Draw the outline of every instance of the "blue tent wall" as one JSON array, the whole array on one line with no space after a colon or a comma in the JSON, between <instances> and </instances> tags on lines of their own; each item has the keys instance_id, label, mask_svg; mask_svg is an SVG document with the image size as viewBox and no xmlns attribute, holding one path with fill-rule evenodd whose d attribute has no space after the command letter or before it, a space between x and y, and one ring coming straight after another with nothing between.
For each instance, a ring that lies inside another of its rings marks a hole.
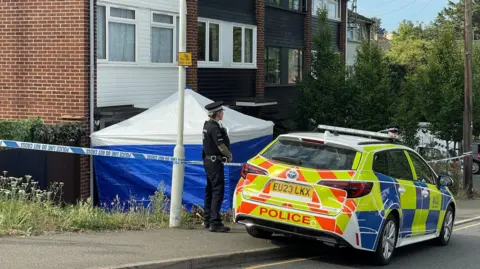
<instances>
[{"instance_id":1,"label":"blue tent wall","mask_svg":"<svg viewBox=\"0 0 480 269\"><path fill-rule=\"evenodd\" d=\"M150 201L149 197L154 194L162 181L167 197L171 196L171 188L172 162L106 157L94 156L94 163L99 203L109 205L114 201L117 195L121 202L127 202L133 197L136 202L143 202L146 207ZM203 206L206 181L205 173L202 165L195 165L187 164L185 166L183 204L190 210L192 205ZM233 162L238 163L243 163L254 156L272 141L272 135L232 144ZM174 145L125 145L123 146L109 146L95 147L103 149L160 155L173 156ZM241 167L225 166L225 196L222 206L222 211L227 211L231 209L234 190L240 176ZM193 160L197 161L201 160L202 145L185 145L185 158L189 161Z\"/></svg>"}]
</instances>

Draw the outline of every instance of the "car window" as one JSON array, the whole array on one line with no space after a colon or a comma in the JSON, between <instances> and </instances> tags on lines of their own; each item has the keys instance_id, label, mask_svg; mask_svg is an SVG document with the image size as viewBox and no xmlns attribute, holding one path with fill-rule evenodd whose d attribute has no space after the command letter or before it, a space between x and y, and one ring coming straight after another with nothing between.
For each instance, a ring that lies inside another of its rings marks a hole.
<instances>
[{"instance_id":1,"label":"car window","mask_svg":"<svg viewBox=\"0 0 480 269\"><path fill-rule=\"evenodd\" d=\"M413 177L412 171L407 158L403 150L390 150L389 152L388 150L389 162L389 172L390 176L396 178L396 179L409 180L414 180Z\"/></svg>"},{"instance_id":2,"label":"car window","mask_svg":"<svg viewBox=\"0 0 480 269\"><path fill-rule=\"evenodd\" d=\"M284 163L298 165L304 167L316 169L345 170L351 170L357 152L356 151L314 142L308 142L283 138L274 143L273 145L262 154L263 157Z\"/></svg>"},{"instance_id":3,"label":"car window","mask_svg":"<svg viewBox=\"0 0 480 269\"><path fill-rule=\"evenodd\" d=\"M377 152L374 156L374 158L372 166L372 170L379 173L389 176L388 163L388 152L386 151L380 151L382 152Z\"/></svg>"},{"instance_id":4,"label":"car window","mask_svg":"<svg viewBox=\"0 0 480 269\"><path fill-rule=\"evenodd\" d=\"M409 155L412 161L417 176L417 180L421 182L432 184L436 185L435 175L434 174L427 164L416 154L412 152L409 152Z\"/></svg>"}]
</instances>

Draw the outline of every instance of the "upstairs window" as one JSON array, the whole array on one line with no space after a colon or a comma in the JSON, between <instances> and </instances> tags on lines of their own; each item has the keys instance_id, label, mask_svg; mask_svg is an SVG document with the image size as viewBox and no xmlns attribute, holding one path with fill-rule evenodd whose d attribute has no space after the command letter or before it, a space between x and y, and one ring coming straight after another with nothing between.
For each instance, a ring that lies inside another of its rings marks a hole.
<instances>
[{"instance_id":1,"label":"upstairs window","mask_svg":"<svg viewBox=\"0 0 480 269\"><path fill-rule=\"evenodd\" d=\"M320 9L326 9L328 12L328 18L334 20L340 20L341 16L341 5L339 0L312 0L312 14L315 15L317 14L317 10Z\"/></svg>"},{"instance_id":2,"label":"upstairs window","mask_svg":"<svg viewBox=\"0 0 480 269\"><path fill-rule=\"evenodd\" d=\"M254 64L254 28L245 26L240 26L234 25L233 28L232 38L233 36L232 60L234 64Z\"/></svg>"},{"instance_id":3,"label":"upstairs window","mask_svg":"<svg viewBox=\"0 0 480 269\"><path fill-rule=\"evenodd\" d=\"M174 63L174 55L177 50L177 45L178 27L176 16L164 14L156 13L152 13L151 42L151 62L156 63Z\"/></svg>"},{"instance_id":4,"label":"upstairs window","mask_svg":"<svg viewBox=\"0 0 480 269\"><path fill-rule=\"evenodd\" d=\"M208 63L220 63L220 29L220 23L213 22L206 20L199 20L198 25L198 61Z\"/></svg>"},{"instance_id":5,"label":"upstairs window","mask_svg":"<svg viewBox=\"0 0 480 269\"><path fill-rule=\"evenodd\" d=\"M97 59L114 62L136 62L136 11L128 8L112 7L108 5L97 5Z\"/></svg>"}]
</instances>

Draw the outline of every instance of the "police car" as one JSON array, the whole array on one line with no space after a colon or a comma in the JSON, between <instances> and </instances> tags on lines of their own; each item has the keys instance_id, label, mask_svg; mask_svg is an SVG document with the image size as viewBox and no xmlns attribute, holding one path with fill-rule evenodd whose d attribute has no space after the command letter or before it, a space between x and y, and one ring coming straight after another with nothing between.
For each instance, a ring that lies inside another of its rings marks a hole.
<instances>
[{"instance_id":1,"label":"police car","mask_svg":"<svg viewBox=\"0 0 480 269\"><path fill-rule=\"evenodd\" d=\"M244 165L233 197L234 221L244 225L251 236L259 238L268 238L274 233L286 234L319 240L331 245L352 247L372 254L376 264L385 265L390 262L396 248L432 239L442 245L447 245L451 238L455 216L456 204L454 197L448 188L454 182L451 177L437 174L415 150L397 143L388 135L375 132L321 125L319 126L325 132L293 133L280 136Z\"/></svg>"}]
</instances>

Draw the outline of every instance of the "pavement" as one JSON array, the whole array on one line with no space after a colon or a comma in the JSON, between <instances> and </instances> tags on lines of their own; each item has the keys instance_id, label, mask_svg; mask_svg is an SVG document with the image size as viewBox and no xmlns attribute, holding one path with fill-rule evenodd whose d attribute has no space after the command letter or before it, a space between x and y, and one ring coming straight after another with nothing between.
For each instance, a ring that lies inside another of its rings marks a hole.
<instances>
[{"instance_id":1,"label":"pavement","mask_svg":"<svg viewBox=\"0 0 480 269\"><path fill-rule=\"evenodd\" d=\"M141 231L88 233L73 233L27 237L6 237L0 238L0 259L3 263L0 268L17 269L35 268L40 269L58 269L62 268L76 269L97 268L127 264L177 259L191 258L204 256L204 262L208 262L205 257L217 254L230 254L247 251L254 252L260 250L267 251L278 251L287 246L299 247L288 238L280 237L274 240L268 240L256 239L246 234L244 227L235 225L230 233L212 233L204 229L164 229ZM465 257L467 248L478 249L474 246L480 247L480 235L457 234L452 245L436 253L444 253L431 261L439 266L452 257ZM474 201L459 201L457 216L457 222L470 218L480 216L480 200ZM429 256L430 251L421 249L411 252L420 262L424 256L416 253L420 250ZM480 255L472 254L471 260L480 262ZM261 255L243 254L248 257L260 257ZM227 256L231 259L238 259L238 256ZM335 268L352 268L350 267L331 267ZM335 257L331 263L336 263ZM129 268L143 268L133 266ZM215 266L206 268L219 268ZM175 267L179 268L190 268L188 267Z\"/></svg>"}]
</instances>

